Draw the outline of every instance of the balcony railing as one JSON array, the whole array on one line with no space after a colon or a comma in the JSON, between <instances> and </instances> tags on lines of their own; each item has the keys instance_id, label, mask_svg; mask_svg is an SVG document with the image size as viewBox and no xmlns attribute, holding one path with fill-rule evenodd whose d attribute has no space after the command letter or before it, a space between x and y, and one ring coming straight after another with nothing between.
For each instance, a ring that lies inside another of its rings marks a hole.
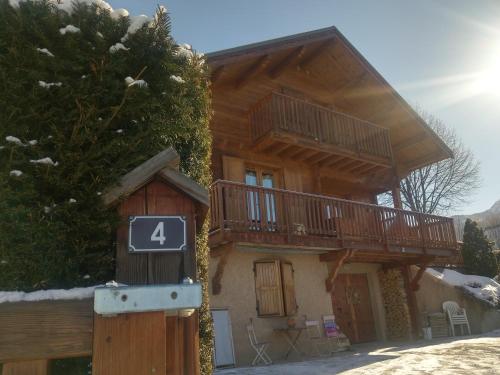
<instances>
[{"instance_id":1,"label":"balcony railing","mask_svg":"<svg viewBox=\"0 0 500 375\"><path fill-rule=\"evenodd\" d=\"M381 245L425 249L436 249L457 250L457 244L452 218L443 217L323 196L253 186L227 181L216 181L211 188L211 233L219 230L240 233L264 235L268 238L280 235L284 238L294 238L299 240L306 237L310 238L333 239L360 243L369 246L375 244Z\"/></svg>"},{"instance_id":2,"label":"balcony railing","mask_svg":"<svg viewBox=\"0 0 500 375\"><path fill-rule=\"evenodd\" d=\"M358 155L371 156L387 161L388 163L392 162L392 151L388 129L381 127L369 122L314 104L277 93L273 93L261 101L251 109L249 114L251 129L251 136L254 143L264 136L273 131L290 133L320 143L333 146Z\"/></svg>"}]
</instances>

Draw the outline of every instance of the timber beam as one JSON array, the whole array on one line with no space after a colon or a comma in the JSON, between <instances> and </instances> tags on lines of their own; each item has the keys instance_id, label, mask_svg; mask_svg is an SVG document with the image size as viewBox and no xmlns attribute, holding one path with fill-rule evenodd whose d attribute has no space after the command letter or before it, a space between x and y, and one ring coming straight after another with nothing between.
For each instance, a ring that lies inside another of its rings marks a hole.
<instances>
[{"instance_id":1,"label":"timber beam","mask_svg":"<svg viewBox=\"0 0 500 375\"><path fill-rule=\"evenodd\" d=\"M327 292L331 292L333 288L335 280L341 268L345 261L351 257L354 252L354 249L345 249L332 253L324 254L320 255L320 261L332 261L332 267L326 280L325 279L325 284Z\"/></svg>"},{"instance_id":2,"label":"timber beam","mask_svg":"<svg viewBox=\"0 0 500 375\"><path fill-rule=\"evenodd\" d=\"M419 268L417 272L410 282L409 286L410 290L414 292L418 291L420 287L419 283L426 269L431 262L430 260L424 264L418 265Z\"/></svg>"},{"instance_id":3,"label":"timber beam","mask_svg":"<svg viewBox=\"0 0 500 375\"><path fill-rule=\"evenodd\" d=\"M309 54L302 59L297 65L297 69L305 71L307 72L307 68L312 64L317 57L319 57L324 50L326 48L331 44L333 43L334 39L328 39L322 43L315 49Z\"/></svg>"},{"instance_id":4,"label":"timber beam","mask_svg":"<svg viewBox=\"0 0 500 375\"><path fill-rule=\"evenodd\" d=\"M417 135L410 138L405 139L405 140L398 143L393 146L393 151L399 151L414 145L424 140L428 137L428 133L421 133Z\"/></svg>"},{"instance_id":5,"label":"timber beam","mask_svg":"<svg viewBox=\"0 0 500 375\"><path fill-rule=\"evenodd\" d=\"M241 88L252 79L268 65L270 61L269 55L264 55L259 58L235 80L234 88L239 89Z\"/></svg>"},{"instance_id":6,"label":"timber beam","mask_svg":"<svg viewBox=\"0 0 500 375\"><path fill-rule=\"evenodd\" d=\"M286 69L288 67L297 59L301 58L303 55L305 50L305 46L299 46L291 52L282 60L268 71L268 75L273 79L278 78Z\"/></svg>"},{"instance_id":7,"label":"timber beam","mask_svg":"<svg viewBox=\"0 0 500 375\"><path fill-rule=\"evenodd\" d=\"M225 66L223 65L221 65L213 70L211 74L211 82L214 83L221 78L225 70Z\"/></svg>"}]
</instances>

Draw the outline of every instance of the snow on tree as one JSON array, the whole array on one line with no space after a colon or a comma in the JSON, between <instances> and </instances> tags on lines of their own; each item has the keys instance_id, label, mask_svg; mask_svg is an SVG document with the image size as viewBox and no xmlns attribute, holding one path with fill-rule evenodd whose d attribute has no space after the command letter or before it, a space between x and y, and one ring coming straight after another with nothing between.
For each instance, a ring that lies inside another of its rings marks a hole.
<instances>
[{"instance_id":1,"label":"snow on tree","mask_svg":"<svg viewBox=\"0 0 500 375\"><path fill-rule=\"evenodd\" d=\"M102 0L61 1L47 0L0 0L0 109L0 224L0 290L19 290L30 291L46 288L85 287L111 279L114 265L114 235L119 215L102 203L100 193L116 183L121 176L167 147L172 146L181 154L181 171L206 186L210 183L210 136L208 125L210 110L207 69L202 57L185 46L178 46L170 35L170 18L164 8L159 8L155 17L133 16L123 9L114 10ZM209 373L211 333L205 283L205 300L200 315L200 331L204 373ZM206 283L208 254L206 222L203 232L197 239L200 280ZM171 76L182 77L183 85L171 80Z\"/></svg>"}]
</instances>

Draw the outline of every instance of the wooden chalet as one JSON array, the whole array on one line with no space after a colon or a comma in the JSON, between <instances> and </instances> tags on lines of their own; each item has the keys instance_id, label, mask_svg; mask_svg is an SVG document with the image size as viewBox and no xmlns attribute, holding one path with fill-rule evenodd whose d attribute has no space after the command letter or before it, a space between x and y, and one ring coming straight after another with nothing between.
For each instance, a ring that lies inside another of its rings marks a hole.
<instances>
[{"instance_id":1,"label":"wooden chalet","mask_svg":"<svg viewBox=\"0 0 500 375\"><path fill-rule=\"evenodd\" d=\"M306 315L319 320L320 315L335 313L339 323L353 343L387 338L384 305L376 275L380 270L397 267L403 271L408 305L415 333L418 325L411 288L416 289L422 272L412 275L408 267L415 264L423 269L433 262L445 263L457 255L457 242L452 219L402 210L398 183L412 170L453 156L451 151L418 115L335 27L319 30L211 53L207 56L211 74L214 115L211 124L213 139L213 184L211 188L211 221L209 242L213 259L210 272L212 277L211 306L226 310L232 320L234 364L247 363L251 353L244 327L249 318L254 319L257 331L275 341L275 355L279 357L279 338L272 332L284 319L268 319ZM377 205L377 194L392 190L395 209ZM347 290L363 297L357 305L339 296Z\"/></svg>"}]
</instances>

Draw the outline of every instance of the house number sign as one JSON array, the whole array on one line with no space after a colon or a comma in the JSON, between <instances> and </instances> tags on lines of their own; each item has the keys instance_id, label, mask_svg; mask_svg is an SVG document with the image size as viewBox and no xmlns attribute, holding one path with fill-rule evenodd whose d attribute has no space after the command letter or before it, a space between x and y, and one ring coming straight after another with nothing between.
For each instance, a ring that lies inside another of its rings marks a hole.
<instances>
[{"instance_id":1,"label":"house number sign","mask_svg":"<svg viewBox=\"0 0 500 375\"><path fill-rule=\"evenodd\" d=\"M182 216L129 216L129 240L128 242L129 252L160 252L181 251L186 250L187 245L186 238L186 218Z\"/></svg>"}]
</instances>

